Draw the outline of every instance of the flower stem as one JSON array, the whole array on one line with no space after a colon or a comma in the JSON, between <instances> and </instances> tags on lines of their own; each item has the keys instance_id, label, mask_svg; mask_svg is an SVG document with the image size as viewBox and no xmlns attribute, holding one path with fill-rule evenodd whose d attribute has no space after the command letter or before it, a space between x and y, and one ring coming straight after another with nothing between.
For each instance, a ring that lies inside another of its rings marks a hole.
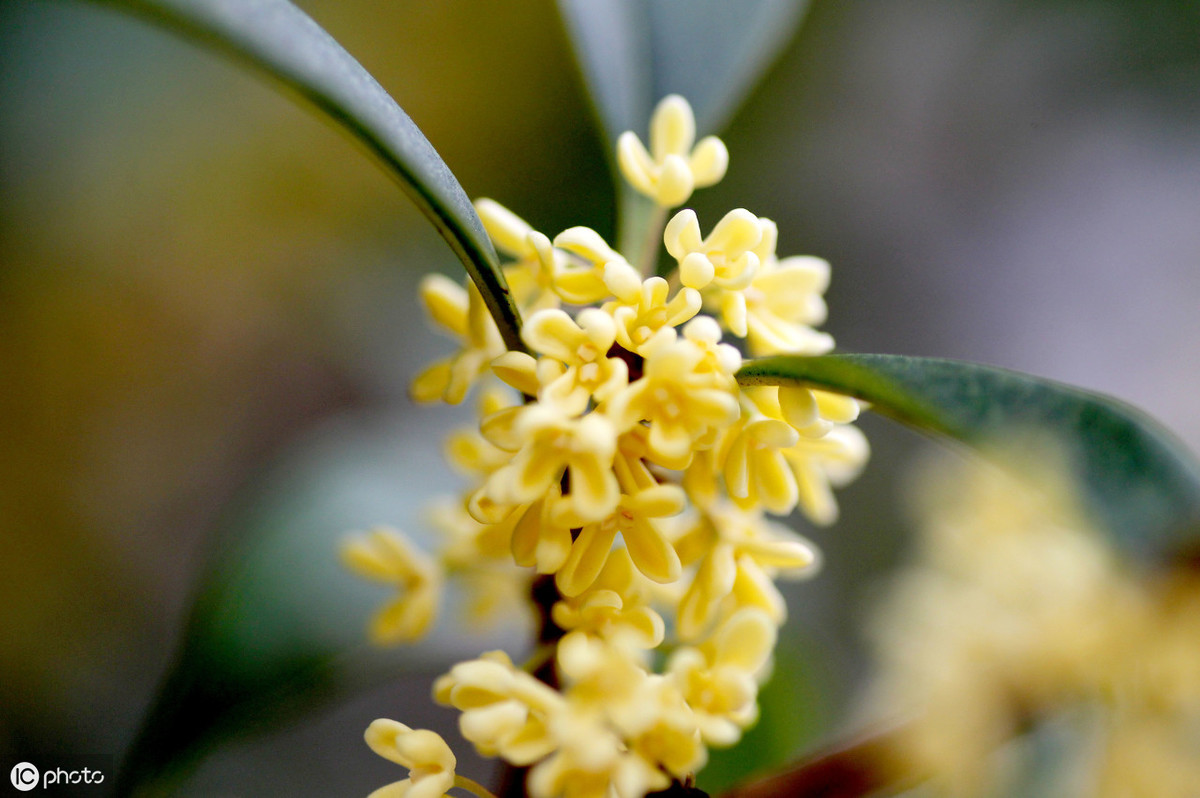
<instances>
[{"instance_id":1,"label":"flower stem","mask_svg":"<svg viewBox=\"0 0 1200 798\"><path fill-rule=\"evenodd\" d=\"M542 575L535 578L531 587L531 595L539 621L537 641L539 651L549 649L549 656L540 656L536 653L529 664L538 663L530 673L536 678L553 688L559 688L554 655L558 642L566 632L553 621L552 608L562 597L558 590L553 575ZM502 773L499 791L500 798L525 798L525 780L530 767L506 764Z\"/></svg>"},{"instance_id":2,"label":"flower stem","mask_svg":"<svg viewBox=\"0 0 1200 798\"><path fill-rule=\"evenodd\" d=\"M658 260L659 249L667 216L667 208L656 205L649 217L645 237L642 243L638 254L639 260L637 264L638 270L644 278L655 274Z\"/></svg>"},{"instance_id":3,"label":"flower stem","mask_svg":"<svg viewBox=\"0 0 1200 798\"><path fill-rule=\"evenodd\" d=\"M455 774L454 786L475 794L479 798L497 798L494 794L477 782L460 774Z\"/></svg>"}]
</instances>

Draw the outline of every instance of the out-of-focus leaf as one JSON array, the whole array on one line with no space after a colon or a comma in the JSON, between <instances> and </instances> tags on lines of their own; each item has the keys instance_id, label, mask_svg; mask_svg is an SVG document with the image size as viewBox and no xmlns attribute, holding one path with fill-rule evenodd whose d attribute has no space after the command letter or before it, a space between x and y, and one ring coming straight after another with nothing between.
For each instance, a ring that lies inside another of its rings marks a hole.
<instances>
[{"instance_id":1,"label":"out-of-focus leaf","mask_svg":"<svg viewBox=\"0 0 1200 798\"><path fill-rule=\"evenodd\" d=\"M791 36L807 5L806 0L749 0L740 3L717 0L560 0L560 8L594 103L610 142L627 129L644 136L654 104L666 94L677 93L686 97L696 113L698 131L713 132L723 126Z\"/></svg>"},{"instance_id":2,"label":"out-of-focus leaf","mask_svg":"<svg viewBox=\"0 0 1200 798\"><path fill-rule=\"evenodd\" d=\"M484 639L455 630L458 624L442 623L420 644L384 650L366 646L368 617L394 595L394 588L364 581L343 567L337 550L344 533L386 522L398 526L430 552L435 548L431 539L422 540L424 503L454 479L439 457L413 456L414 451L434 453L454 414L434 420L406 417L348 418L336 420L297 443L264 477L254 482L227 514L218 532L222 548L202 574L179 649L138 736L125 757L116 794L168 795L203 757L223 743L282 726L325 702L416 668L433 669L513 637L513 627Z\"/></svg>"},{"instance_id":3,"label":"out-of-focus leaf","mask_svg":"<svg viewBox=\"0 0 1200 798\"><path fill-rule=\"evenodd\" d=\"M1155 554L1180 541L1180 535L1200 533L1200 465L1172 435L1140 411L1111 398L1022 373L974 363L902 356L845 354L815 357L777 356L749 361L737 374L742 385L809 385L871 402L872 409L918 429L990 449L1024 432L1047 436L1061 447L1083 492L1086 506L1098 521L1133 552Z\"/></svg>"},{"instance_id":4,"label":"out-of-focus leaf","mask_svg":"<svg viewBox=\"0 0 1200 798\"><path fill-rule=\"evenodd\" d=\"M416 125L370 74L321 27L287 0L90 0L100 5L114 7L160 23L190 39L255 67L297 92L376 156L442 235L475 281L509 349L525 351L519 335L520 316L503 277L494 248L462 186Z\"/></svg>"},{"instance_id":5,"label":"out-of-focus leaf","mask_svg":"<svg viewBox=\"0 0 1200 798\"><path fill-rule=\"evenodd\" d=\"M654 105L666 94L675 93L685 96L695 111L699 136L719 131L793 34L808 4L806 0L686 0L560 0L559 5L588 89L607 140L609 157L614 158L616 137L631 129L644 139ZM641 242L650 203L618 181L618 205L621 251L626 252Z\"/></svg>"},{"instance_id":6,"label":"out-of-focus leaf","mask_svg":"<svg viewBox=\"0 0 1200 798\"><path fill-rule=\"evenodd\" d=\"M732 748L710 749L708 762L697 776L697 785L711 795L716 796L754 776L774 770L793 760L827 731L833 719L835 701L832 695L845 687L838 684L819 641L801 631L785 629L775 649L773 675L759 693L759 719Z\"/></svg>"}]
</instances>

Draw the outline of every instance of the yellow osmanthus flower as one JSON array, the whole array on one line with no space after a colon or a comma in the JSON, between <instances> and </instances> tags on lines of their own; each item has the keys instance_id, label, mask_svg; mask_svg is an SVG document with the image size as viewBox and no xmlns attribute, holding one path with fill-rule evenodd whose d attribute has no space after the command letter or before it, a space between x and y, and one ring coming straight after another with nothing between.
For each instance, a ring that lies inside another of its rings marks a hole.
<instances>
[{"instance_id":1,"label":"yellow osmanthus flower","mask_svg":"<svg viewBox=\"0 0 1200 798\"><path fill-rule=\"evenodd\" d=\"M510 551L514 563L523 567L533 567L537 574L555 574L562 568L570 553L573 544L571 526L559 519L567 511L558 509L563 503L558 485L551 485L545 497L527 506L518 507L502 524L511 528Z\"/></svg>"},{"instance_id":2,"label":"yellow osmanthus flower","mask_svg":"<svg viewBox=\"0 0 1200 798\"><path fill-rule=\"evenodd\" d=\"M579 312L576 320L562 310L545 310L533 315L522 329L522 337L533 350L545 356L537 361L522 353L509 353L492 366L506 381L518 388L531 387L540 401L557 406L571 416L586 411L590 401L605 402L628 385L628 367L623 359L607 356L616 339L616 324L611 316L598 308L587 308Z\"/></svg>"},{"instance_id":3,"label":"yellow osmanthus flower","mask_svg":"<svg viewBox=\"0 0 1200 798\"><path fill-rule=\"evenodd\" d=\"M525 407L516 422L516 433L525 442L511 462L494 472L487 481L486 492L496 502L514 504L531 502L545 495L566 473L570 487L564 494L564 500L576 517L582 520L598 520L604 518L615 508L620 496L616 479L611 469L616 447L616 430L605 416L593 413L577 418L572 418L556 408L541 403Z\"/></svg>"},{"instance_id":4,"label":"yellow osmanthus flower","mask_svg":"<svg viewBox=\"0 0 1200 798\"><path fill-rule=\"evenodd\" d=\"M547 729L548 719L561 713L565 700L558 692L516 667L504 652L494 650L477 659L457 664L434 684L434 697L437 702L455 707L461 711L459 726L463 736L487 756L500 755L513 764L526 765L539 760L553 751L557 745Z\"/></svg>"},{"instance_id":5,"label":"yellow osmanthus flower","mask_svg":"<svg viewBox=\"0 0 1200 798\"><path fill-rule=\"evenodd\" d=\"M576 597L557 602L553 608L553 621L569 633L576 631L606 639L627 638L631 645L652 650L663 641L665 629L664 623L660 615L647 605L626 606L626 599L616 591L592 587Z\"/></svg>"},{"instance_id":6,"label":"yellow osmanthus flower","mask_svg":"<svg viewBox=\"0 0 1200 798\"><path fill-rule=\"evenodd\" d=\"M671 656L667 669L694 713L698 729L706 743L728 747L739 739L743 730L758 718L757 694L760 680L767 669L776 640L776 629L772 619L759 609L748 608L731 615L707 642L698 647L682 647Z\"/></svg>"},{"instance_id":7,"label":"yellow osmanthus flower","mask_svg":"<svg viewBox=\"0 0 1200 798\"><path fill-rule=\"evenodd\" d=\"M575 256L579 260L580 265L562 272L556 280L556 287L562 297L575 304L586 304L600 301L610 296L615 296L624 301L633 301L639 291L641 279L636 269L628 263L622 255L611 248L598 233L588 227L574 227L560 233L554 240L554 246Z\"/></svg>"},{"instance_id":8,"label":"yellow osmanthus flower","mask_svg":"<svg viewBox=\"0 0 1200 798\"><path fill-rule=\"evenodd\" d=\"M782 451L799 443L799 433L782 421L759 416L746 421L737 432L728 436L728 445L724 452L724 467L723 474L727 490L732 498L749 506L760 506L775 514L786 514L795 508L799 500L799 489L794 475Z\"/></svg>"},{"instance_id":9,"label":"yellow osmanthus flower","mask_svg":"<svg viewBox=\"0 0 1200 798\"><path fill-rule=\"evenodd\" d=\"M670 780L649 761L629 751L616 733L606 725L601 717L586 714L564 713L554 719L553 729L557 744L553 754L532 768L527 783L529 794L535 798L613 798L640 798L651 791L666 787Z\"/></svg>"},{"instance_id":10,"label":"yellow osmanthus flower","mask_svg":"<svg viewBox=\"0 0 1200 798\"><path fill-rule=\"evenodd\" d=\"M761 511L746 512L729 503L719 503L703 508L674 543L683 563L697 566L690 583L678 602L677 631L682 640L698 640L718 617L726 617L745 607L759 608L778 626L786 620L786 605L772 578L780 570L796 576L811 576L818 567L819 557L813 545L765 518Z\"/></svg>"},{"instance_id":11,"label":"yellow osmanthus flower","mask_svg":"<svg viewBox=\"0 0 1200 798\"><path fill-rule=\"evenodd\" d=\"M703 767L707 759L707 748L698 727L698 719L687 698L673 681L664 675L652 674L643 681L633 701L626 705L623 712L615 719L630 750L680 781Z\"/></svg>"},{"instance_id":12,"label":"yellow osmanthus flower","mask_svg":"<svg viewBox=\"0 0 1200 798\"><path fill-rule=\"evenodd\" d=\"M676 214L667 225L664 234L665 249L677 260L681 284L690 288L700 290L712 284L720 288L731 290L743 289L750 284L759 266L758 256L753 250L761 241L763 232L758 217L742 208L728 212L706 238L702 237L699 221L694 211L686 209ZM733 333L744 336L746 332L735 329Z\"/></svg>"},{"instance_id":13,"label":"yellow osmanthus flower","mask_svg":"<svg viewBox=\"0 0 1200 798\"><path fill-rule=\"evenodd\" d=\"M565 257L554 249L549 239L543 234L536 231L526 222L508 209L491 199L482 198L473 203L485 229L500 253L516 259L502 269L505 279L519 308L525 312L548 308L558 307L561 301L555 290L556 280L566 267Z\"/></svg>"},{"instance_id":14,"label":"yellow osmanthus flower","mask_svg":"<svg viewBox=\"0 0 1200 798\"><path fill-rule=\"evenodd\" d=\"M810 520L821 525L833 524L837 519L839 511L833 489L847 485L859 476L870 454L869 444L864 434L856 426L836 425L821 438L813 438L802 435L794 446L783 450L783 454L796 478L799 494L799 506Z\"/></svg>"},{"instance_id":15,"label":"yellow osmanthus flower","mask_svg":"<svg viewBox=\"0 0 1200 798\"><path fill-rule=\"evenodd\" d=\"M694 189L712 185L723 179L728 163L728 151L718 138L710 136L695 144L695 120L690 105L679 95L671 95L660 101L651 119L649 152L633 132L624 132L617 141L618 160L623 175L633 187L663 207L674 207L687 201Z\"/></svg>"},{"instance_id":16,"label":"yellow osmanthus flower","mask_svg":"<svg viewBox=\"0 0 1200 798\"><path fill-rule=\"evenodd\" d=\"M781 386L777 389L778 415L803 436L814 439L823 437L838 424L847 424L857 420L860 410L860 404L852 398L800 386Z\"/></svg>"},{"instance_id":17,"label":"yellow osmanthus flower","mask_svg":"<svg viewBox=\"0 0 1200 798\"><path fill-rule=\"evenodd\" d=\"M368 746L377 754L410 770L410 777L391 784L372 792L369 798L441 798L455 783L456 758L446 742L436 733L422 729L414 730L394 720L378 719L371 723L364 735Z\"/></svg>"},{"instance_id":18,"label":"yellow osmanthus flower","mask_svg":"<svg viewBox=\"0 0 1200 798\"><path fill-rule=\"evenodd\" d=\"M577 631L608 640L619 640L633 647L647 649L655 648L664 641L665 625L660 614L653 605L663 589L642 575L634 565L627 549L618 546L610 554L599 575L588 589L577 596L558 601L552 608L552 620L567 632Z\"/></svg>"},{"instance_id":19,"label":"yellow osmanthus flower","mask_svg":"<svg viewBox=\"0 0 1200 798\"><path fill-rule=\"evenodd\" d=\"M608 641L576 633L565 636L558 647L558 667L567 685L564 693L569 711L556 718L551 727L560 744L555 755L534 769L556 774L575 772L586 782L593 780L598 770L609 771L609 780L620 793L627 780L632 780L630 795L644 795L645 791L665 788L669 782L666 772L678 778L702 765L706 755L690 709L673 683L658 675L649 673L638 649L630 648L626 639ZM578 747L589 736L617 741L616 755L592 760L593 753ZM531 786L537 783L536 773L531 775Z\"/></svg>"},{"instance_id":20,"label":"yellow osmanthus flower","mask_svg":"<svg viewBox=\"0 0 1200 798\"><path fill-rule=\"evenodd\" d=\"M528 572L516 566L512 554L512 529L504 524L482 524L471 517L460 503L444 501L430 508L428 520L444 541L439 554L445 572L467 595L467 620L473 628L482 630L502 619L530 616L527 599L529 588Z\"/></svg>"},{"instance_id":21,"label":"yellow osmanthus flower","mask_svg":"<svg viewBox=\"0 0 1200 798\"><path fill-rule=\"evenodd\" d=\"M869 456L869 445L857 427L833 421L857 418L858 406L853 400L803 388L758 388L742 396L742 422L726 432L717 450L714 463L720 463L728 495L737 503L747 509L762 507L775 514L785 514L799 506L813 522L825 525L836 521L838 510L832 487L846 484L857 476Z\"/></svg>"},{"instance_id":22,"label":"yellow osmanthus flower","mask_svg":"<svg viewBox=\"0 0 1200 798\"><path fill-rule=\"evenodd\" d=\"M640 572L648 578L659 583L672 582L679 578L681 571L680 559L655 520L682 513L686 499L682 489L672 485L656 485L631 493L622 493L613 513L601 521L584 524L571 547L570 554L557 574L557 585L565 596L576 596L593 584L608 559L617 534L621 535L631 559Z\"/></svg>"},{"instance_id":23,"label":"yellow osmanthus flower","mask_svg":"<svg viewBox=\"0 0 1200 798\"><path fill-rule=\"evenodd\" d=\"M715 320L707 316L697 316L682 327L683 338L702 350L703 354L696 368L697 372L714 375L718 384L722 384L732 391L737 390L736 372L742 365L742 354L733 346L727 343L723 343L720 326Z\"/></svg>"},{"instance_id":24,"label":"yellow osmanthus flower","mask_svg":"<svg viewBox=\"0 0 1200 798\"><path fill-rule=\"evenodd\" d=\"M672 332L674 328L692 319L699 312L702 302L700 293L694 289L684 287L676 292L675 296L668 299L670 288L668 282L660 277L654 276L642 282L638 291L626 298L604 304L603 310L611 314L616 324L616 340L625 350L644 356L662 331Z\"/></svg>"},{"instance_id":25,"label":"yellow osmanthus flower","mask_svg":"<svg viewBox=\"0 0 1200 798\"><path fill-rule=\"evenodd\" d=\"M435 276L423 282L421 296L435 324L458 340L458 351L419 374L412 388L416 399L459 402L479 384L478 427L452 433L445 457L469 482L460 498L441 506L432 518L444 542L435 560L393 533L377 532L346 544L346 559L360 572L398 585L401 594L373 623L379 643L414 639L430 625L444 569L467 589L472 618L506 615L515 594L534 598L540 643L522 668L499 650L456 665L434 685L434 699L459 710L459 729L480 753L530 770L524 787L531 798L635 798L689 781L708 759L708 745L731 745L757 717L757 697L786 608L775 579L814 573L819 556L810 544L766 518L801 508L812 521L830 523L838 511L831 489L856 476L869 454L865 438L852 425L861 409L854 400L807 388L743 388L736 378L745 352L817 354L833 347L832 337L813 328L824 321L829 264L815 258L777 258L777 226L742 208L729 211L704 235L695 211L667 212L724 175L729 157L718 138L697 139L692 111L682 97L665 98L652 116L649 152L632 132L620 137L617 159L629 183L659 206L646 212L643 252L620 252L589 226L572 226L550 238L493 200L479 199L475 207L504 262L502 269L524 320L519 333L528 351L507 351L477 289ZM417 776L386 789L390 798L454 786L472 790L443 759L406 752L423 736L399 725L372 725L372 746L444 776ZM629 260L648 270L675 260L672 274L642 274Z\"/></svg>"},{"instance_id":26,"label":"yellow osmanthus flower","mask_svg":"<svg viewBox=\"0 0 1200 798\"><path fill-rule=\"evenodd\" d=\"M400 593L371 620L370 632L372 640L380 644L392 644L419 639L428 631L436 615L442 587L441 569L435 561L415 547L398 531L381 527L347 540L342 546L342 557L347 566L366 578L395 585Z\"/></svg>"},{"instance_id":27,"label":"yellow osmanthus flower","mask_svg":"<svg viewBox=\"0 0 1200 798\"><path fill-rule=\"evenodd\" d=\"M610 403L608 412L619 429L625 430L642 421L648 422L647 448L651 458L670 469L687 466L696 445L706 442L707 437L736 420L738 411L737 395L712 372L700 369L706 354L704 349L688 339L676 339L673 334L658 336L645 353L644 374Z\"/></svg>"},{"instance_id":28,"label":"yellow osmanthus flower","mask_svg":"<svg viewBox=\"0 0 1200 798\"><path fill-rule=\"evenodd\" d=\"M560 484L550 483L541 498L521 504L493 500L488 493L489 484L485 482L480 488L468 495L464 513L482 527L481 535L494 545L503 546L511 561L520 567L534 567L537 573L553 574L561 568L569 553L572 545L571 525L561 519L571 516L570 506L562 497ZM508 466L512 453L501 463Z\"/></svg>"},{"instance_id":29,"label":"yellow osmanthus flower","mask_svg":"<svg viewBox=\"0 0 1200 798\"><path fill-rule=\"evenodd\" d=\"M455 355L435 363L415 378L411 387L412 396L416 401L427 402L441 399L451 404L459 404L476 378L487 371L490 361L505 351L498 329L488 312L476 287L471 283L465 288L442 275L429 275L421 283L420 294L434 323L459 340L461 347Z\"/></svg>"},{"instance_id":30,"label":"yellow osmanthus flower","mask_svg":"<svg viewBox=\"0 0 1200 798\"><path fill-rule=\"evenodd\" d=\"M749 285L740 292L741 300L722 298L722 309L726 316L726 324L735 329L741 326L740 317L744 311L747 345L754 355L764 355L781 353L815 355L829 352L834 346L832 335L812 329L826 320L827 308L823 295L830 281L830 266L827 261L813 256L796 256L780 259L775 254L778 231L774 221L759 219L763 237L755 251L759 258L759 267Z\"/></svg>"}]
</instances>

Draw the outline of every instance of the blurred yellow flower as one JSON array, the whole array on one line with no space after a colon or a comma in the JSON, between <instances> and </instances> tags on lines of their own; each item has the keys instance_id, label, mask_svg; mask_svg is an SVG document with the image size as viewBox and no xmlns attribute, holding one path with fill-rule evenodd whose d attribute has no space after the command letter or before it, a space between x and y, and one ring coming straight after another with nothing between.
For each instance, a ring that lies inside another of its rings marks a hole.
<instances>
[{"instance_id":1,"label":"blurred yellow flower","mask_svg":"<svg viewBox=\"0 0 1200 798\"><path fill-rule=\"evenodd\" d=\"M1036 731L1048 723L1071 729L1068 744L1060 743L1050 776L1077 787L1057 794L1191 797L1200 781L1200 621L1200 580L1186 571L1166 586L1126 569L1080 511L1060 453L1035 442L1020 457L1005 449L999 462L1018 463L1021 476L984 463L935 472L923 493L922 559L899 578L876 617L875 636L881 669L876 708L908 719L893 747L897 766L925 776L944 794L970 796L1000 791L1032 763L995 751L1004 740L1025 729L1036 732L1025 748L1037 747Z\"/></svg>"},{"instance_id":2,"label":"blurred yellow flower","mask_svg":"<svg viewBox=\"0 0 1200 798\"><path fill-rule=\"evenodd\" d=\"M410 770L410 777L373 791L368 798L440 798L454 785L457 760L445 741L434 732L422 729L414 730L394 720L378 719L371 723L364 735L368 745L377 754Z\"/></svg>"},{"instance_id":3,"label":"blurred yellow flower","mask_svg":"<svg viewBox=\"0 0 1200 798\"><path fill-rule=\"evenodd\" d=\"M361 535L347 539L342 545L342 557L347 566L366 578L395 585L398 591L397 597L377 613L371 622L370 635L375 644L388 645L413 641L425 635L436 617L442 584L441 570L435 561L415 547L397 530L380 527Z\"/></svg>"}]
</instances>

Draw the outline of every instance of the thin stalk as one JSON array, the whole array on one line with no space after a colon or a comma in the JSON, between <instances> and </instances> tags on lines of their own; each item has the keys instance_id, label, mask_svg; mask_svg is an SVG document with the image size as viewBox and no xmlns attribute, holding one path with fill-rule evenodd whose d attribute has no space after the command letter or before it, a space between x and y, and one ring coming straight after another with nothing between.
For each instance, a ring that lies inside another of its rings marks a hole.
<instances>
[{"instance_id":1,"label":"thin stalk","mask_svg":"<svg viewBox=\"0 0 1200 798\"><path fill-rule=\"evenodd\" d=\"M662 238L667 216L668 208L655 205L654 209L649 218L645 235L640 248L638 256L637 267L643 278L655 275L658 260L659 248Z\"/></svg>"},{"instance_id":2,"label":"thin stalk","mask_svg":"<svg viewBox=\"0 0 1200 798\"><path fill-rule=\"evenodd\" d=\"M496 798L496 796L483 786L477 782L460 774L455 774L454 786L470 792L481 798Z\"/></svg>"},{"instance_id":3,"label":"thin stalk","mask_svg":"<svg viewBox=\"0 0 1200 798\"><path fill-rule=\"evenodd\" d=\"M538 614L539 624L537 642L539 651L550 650L550 656L543 657L536 654L529 664L538 663L530 673L536 678L553 688L559 688L553 653L566 631L555 623L552 617L552 607L562 598L552 575L541 575L534 579L531 589L531 596ZM529 768L506 764L502 772L498 797L503 798L525 798L525 783Z\"/></svg>"}]
</instances>

